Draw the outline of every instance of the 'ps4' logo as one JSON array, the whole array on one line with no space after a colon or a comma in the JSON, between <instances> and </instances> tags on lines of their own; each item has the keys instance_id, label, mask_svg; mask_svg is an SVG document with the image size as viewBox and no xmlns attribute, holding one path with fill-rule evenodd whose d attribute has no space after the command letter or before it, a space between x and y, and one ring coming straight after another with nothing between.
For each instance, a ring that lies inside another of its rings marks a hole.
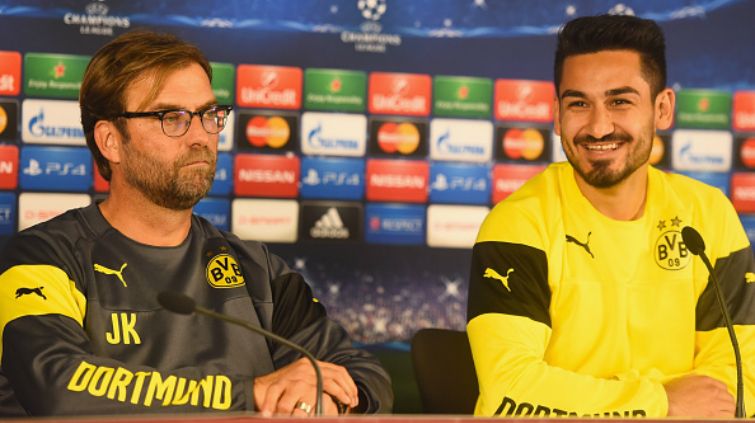
<instances>
[{"instance_id":1,"label":"'ps4' logo","mask_svg":"<svg viewBox=\"0 0 755 423\"><path fill-rule=\"evenodd\" d=\"M48 175L65 176L69 175L80 176L86 176L88 173L86 165L82 163L62 162L55 162L51 161L46 163L43 168L38 160L30 159L27 167L23 168L23 174L31 176Z\"/></svg>"},{"instance_id":2,"label":"'ps4' logo","mask_svg":"<svg viewBox=\"0 0 755 423\"><path fill-rule=\"evenodd\" d=\"M363 198L364 188L364 173L365 163L362 159L342 158L303 157L301 164L301 188L300 193L303 198L357 200Z\"/></svg>"},{"instance_id":3,"label":"'ps4' logo","mask_svg":"<svg viewBox=\"0 0 755 423\"><path fill-rule=\"evenodd\" d=\"M302 179L303 184L311 186L325 185L332 186L359 186L362 184L361 175L356 173L328 170L320 172L316 169L310 168Z\"/></svg>"},{"instance_id":4,"label":"'ps4' logo","mask_svg":"<svg viewBox=\"0 0 755 423\"><path fill-rule=\"evenodd\" d=\"M483 165L471 165L440 163L436 162L431 165L430 201L434 202L464 204L487 204L490 199L490 169Z\"/></svg>"},{"instance_id":5,"label":"'ps4' logo","mask_svg":"<svg viewBox=\"0 0 755 423\"><path fill-rule=\"evenodd\" d=\"M431 185L432 190L439 191L487 191L488 189L487 179L470 176L452 176L448 177L444 174L436 174L436 176Z\"/></svg>"},{"instance_id":6,"label":"'ps4' logo","mask_svg":"<svg viewBox=\"0 0 755 423\"><path fill-rule=\"evenodd\" d=\"M91 187L92 183L91 155L86 148L40 147L22 147L20 155L20 163L19 182L21 189L43 189L55 191L86 191Z\"/></svg>"}]
</instances>

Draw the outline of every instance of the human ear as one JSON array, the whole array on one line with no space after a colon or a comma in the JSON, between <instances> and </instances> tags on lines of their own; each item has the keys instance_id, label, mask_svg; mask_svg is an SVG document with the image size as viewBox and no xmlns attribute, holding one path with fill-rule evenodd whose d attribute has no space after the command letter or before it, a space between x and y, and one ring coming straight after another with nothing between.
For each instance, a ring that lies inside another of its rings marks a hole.
<instances>
[{"instance_id":1,"label":"human ear","mask_svg":"<svg viewBox=\"0 0 755 423\"><path fill-rule=\"evenodd\" d=\"M675 93L671 88L666 88L659 93L656 97L654 106L655 110L655 123L656 129L665 130L671 127L673 123L673 119L675 107Z\"/></svg>"},{"instance_id":2,"label":"human ear","mask_svg":"<svg viewBox=\"0 0 755 423\"><path fill-rule=\"evenodd\" d=\"M554 133L559 136L561 135L560 120L560 103L558 97L554 97L553 104L554 129Z\"/></svg>"},{"instance_id":3,"label":"human ear","mask_svg":"<svg viewBox=\"0 0 755 423\"><path fill-rule=\"evenodd\" d=\"M119 131L111 121L101 120L95 124L94 133L94 140L102 155L111 163L120 163L120 148L122 140L122 137Z\"/></svg>"}]
</instances>

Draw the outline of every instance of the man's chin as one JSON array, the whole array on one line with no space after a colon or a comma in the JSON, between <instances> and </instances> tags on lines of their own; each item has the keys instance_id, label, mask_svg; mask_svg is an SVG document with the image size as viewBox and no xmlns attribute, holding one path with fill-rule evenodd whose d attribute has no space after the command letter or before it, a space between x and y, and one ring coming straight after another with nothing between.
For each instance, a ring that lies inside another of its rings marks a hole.
<instances>
[{"instance_id":1,"label":"man's chin","mask_svg":"<svg viewBox=\"0 0 755 423\"><path fill-rule=\"evenodd\" d=\"M610 169L610 163L593 163L591 168L588 171L581 168L577 169L579 175L586 183L596 188L609 188L617 184L627 177L619 170Z\"/></svg>"},{"instance_id":2,"label":"man's chin","mask_svg":"<svg viewBox=\"0 0 755 423\"><path fill-rule=\"evenodd\" d=\"M165 208L177 211L182 211L191 210L205 195L199 196L187 196L179 198L174 198L170 201L166 201L161 204Z\"/></svg>"},{"instance_id":3,"label":"man's chin","mask_svg":"<svg viewBox=\"0 0 755 423\"><path fill-rule=\"evenodd\" d=\"M163 199L161 205L172 210L180 211L192 209L199 201L207 196L211 188L211 184L200 183L196 183L192 185L184 185L183 189L179 189L168 199Z\"/></svg>"}]
</instances>

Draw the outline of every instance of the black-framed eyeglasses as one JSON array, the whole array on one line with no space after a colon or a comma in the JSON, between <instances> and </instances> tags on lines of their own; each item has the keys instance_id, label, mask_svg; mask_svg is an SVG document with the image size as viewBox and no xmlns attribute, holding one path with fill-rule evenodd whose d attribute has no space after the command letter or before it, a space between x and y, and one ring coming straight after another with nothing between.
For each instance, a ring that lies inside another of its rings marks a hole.
<instances>
[{"instance_id":1,"label":"black-framed eyeglasses","mask_svg":"<svg viewBox=\"0 0 755 423\"><path fill-rule=\"evenodd\" d=\"M222 131L227 123L232 106L228 105L213 105L206 108L199 110L193 112L185 109L174 109L146 112L124 112L114 117L122 117L127 119L148 117L160 120L163 133L167 136L172 137L180 137L187 133L191 125L194 115L198 116L205 131L211 134L216 134Z\"/></svg>"}]
</instances>

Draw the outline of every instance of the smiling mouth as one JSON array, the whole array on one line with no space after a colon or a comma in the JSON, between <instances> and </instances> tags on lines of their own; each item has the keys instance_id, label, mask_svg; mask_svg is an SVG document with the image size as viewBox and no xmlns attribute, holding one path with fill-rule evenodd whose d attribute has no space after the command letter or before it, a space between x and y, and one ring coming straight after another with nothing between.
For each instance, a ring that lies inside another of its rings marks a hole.
<instances>
[{"instance_id":1,"label":"smiling mouth","mask_svg":"<svg viewBox=\"0 0 755 423\"><path fill-rule=\"evenodd\" d=\"M586 149L592 151L611 151L619 148L619 143L612 142L614 143L586 143L581 145Z\"/></svg>"}]
</instances>

